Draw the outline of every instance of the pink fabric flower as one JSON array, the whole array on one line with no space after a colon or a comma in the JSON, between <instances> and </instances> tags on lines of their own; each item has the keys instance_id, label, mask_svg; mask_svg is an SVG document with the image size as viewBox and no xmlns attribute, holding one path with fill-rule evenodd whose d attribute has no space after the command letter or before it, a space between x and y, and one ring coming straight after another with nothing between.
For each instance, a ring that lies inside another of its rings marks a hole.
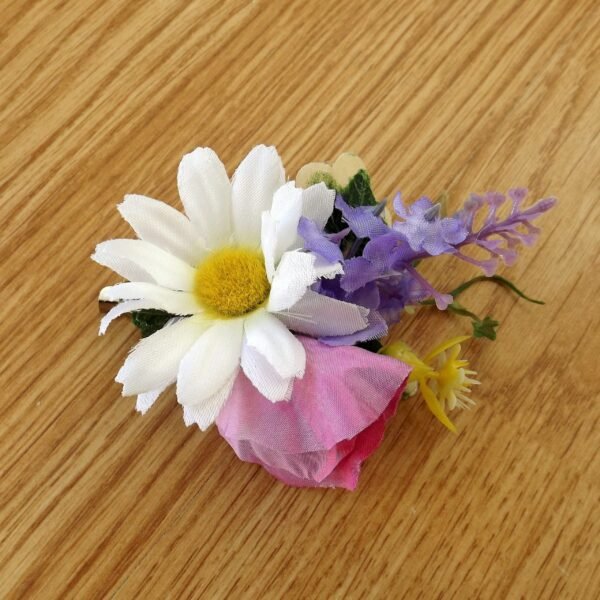
<instances>
[{"instance_id":1,"label":"pink fabric flower","mask_svg":"<svg viewBox=\"0 0 600 600\"><path fill-rule=\"evenodd\" d=\"M352 490L356 488L362 462L376 450L383 440L385 423L393 415L411 368L398 360L354 347L331 347L307 337L298 337L306 351L306 370L303 378L295 381L291 400L273 403L262 396L242 372L238 375L231 394L217 419L218 430L242 460L262 465L268 472L288 485L303 487L340 487Z\"/></svg>"}]
</instances>

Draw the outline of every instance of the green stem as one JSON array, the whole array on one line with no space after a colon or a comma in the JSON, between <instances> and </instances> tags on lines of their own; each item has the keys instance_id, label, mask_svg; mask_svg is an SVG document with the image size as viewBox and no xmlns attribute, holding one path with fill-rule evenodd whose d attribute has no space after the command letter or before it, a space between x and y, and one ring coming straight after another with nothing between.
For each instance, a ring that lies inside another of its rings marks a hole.
<instances>
[{"instance_id":1,"label":"green stem","mask_svg":"<svg viewBox=\"0 0 600 600\"><path fill-rule=\"evenodd\" d=\"M461 305L456 302L452 302L452 303L448 305L447 309L459 315L469 317L477 321L480 320L478 316L472 312L468 310Z\"/></svg>"},{"instance_id":2,"label":"green stem","mask_svg":"<svg viewBox=\"0 0 600 600\"><path fill-rule=\"evenodd\" d=\"M447 306L447 310L459 315L466 316L476 320L480 320L478 316L465 308L457 302L453 302ZM436 301L429 299L427 300L422 300L419 304L423 306L434 306Z\"/></svg>"},{"instance_id":3,"label":"green stem","mask_svg":"<svg viewBox=\"0 0 600 600\"><path fill-rule=\"evenodd\" d=\"M477 276L465 282L449 293L455 298L474 284L483 281L491 281L497 284L505 287L511 290L523 299L536 304L544 305L545 302L531 298L515 286L512 282L501 276L497 275L491 276Z\"/></svg>"}]
</instances>

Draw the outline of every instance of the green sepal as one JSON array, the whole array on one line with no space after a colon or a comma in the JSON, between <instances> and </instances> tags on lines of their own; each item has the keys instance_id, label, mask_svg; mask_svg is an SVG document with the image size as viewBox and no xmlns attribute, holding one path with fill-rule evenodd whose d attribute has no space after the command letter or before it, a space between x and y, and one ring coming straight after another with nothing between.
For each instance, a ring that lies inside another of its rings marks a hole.
<instances>
[{"instance_id":1,"label":"green sepal","mask_svg":"<svg viewBox=\"0 0 600 600\"><path fill-rule=\"evenodd\" d=\"M174 316L162 310L152 309L144 309L142 310L131 312L131 318L134 325L140 329L142 338L148 337L165 326L169 319L170 319Z\"/></svg>"}]
</instances>

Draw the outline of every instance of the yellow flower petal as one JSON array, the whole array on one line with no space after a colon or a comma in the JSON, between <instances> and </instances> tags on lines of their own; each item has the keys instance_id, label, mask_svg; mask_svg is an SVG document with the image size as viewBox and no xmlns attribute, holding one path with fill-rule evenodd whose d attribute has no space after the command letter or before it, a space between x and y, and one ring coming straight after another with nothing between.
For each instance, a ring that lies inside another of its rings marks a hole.
<instances>
[{"instance_id":1,"label":"yellow flower petal","mask_svg":"<svg viewBox=\"0 0 600 600\"><path fill-rule=\"evenodd\" d=\"M391 344L387 345L379 351L382 354L387 355L402 361L410 365L413 369L411 376L413 380L422 375L428 375L433 372L433 368L424 363L412 350L408 345L401 341L398 341Z\"/></svg>"},{"instance_id":2,"label":"yellow flower petal","mask_svg":"<svg viewBox=\"0 0 600 600\"><path fill-rule=\"evenodd\" d=\"M444 342L433 349L423 359L425 363L429 363L432 359L446 350L469 339L472 336L465 335L452 338Z\"/></svg>"},{"instance_id":3,"label":"yellow flower petal","mask_svg":"<svg viewBox=\"0 0 600 600\"><path fill-rule=\"evenodd\" d=\"M450 420L444 411L435 394L427 384L424 378L419 381L419 388L428 406L431 411L441 423L445 425L448 429L454 433L458 433L454 425Z\"/></svg>"}]
</instances>

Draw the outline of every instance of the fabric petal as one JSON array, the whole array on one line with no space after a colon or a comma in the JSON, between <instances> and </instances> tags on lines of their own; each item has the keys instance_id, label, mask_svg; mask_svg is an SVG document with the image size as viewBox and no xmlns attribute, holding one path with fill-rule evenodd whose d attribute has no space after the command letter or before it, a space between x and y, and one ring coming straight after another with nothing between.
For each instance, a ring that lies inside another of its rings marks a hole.
<instances>
[{"instance_id":1,"label":"fabric petal","mask_svg":"<svg viewBox=\"0 0 600 600\"><path fill-rule=\"evenodd\" d=\"M330 449L306 455L291 455L282 460L281 456L275 458L272 451L257 445L248 444L241 446L245 452L245 460L261 464L272 475L287 485L299 487L314 487L343 488L354 491L358 484L362 463L377 450L384 438L386 422L395 414L400 395L396 393L380 417L351 439L340 442ZM320 468L315 470L315 464Z\"/></svg>"},{"instance_id":2,"label":"fabric petal","mask_svg":"<svg viewBox=\"0 0 600 600\"><path fill-rule=\"evenodd\" d=\"M132 350L116 377L116 381L123 384L123 396L141 394L165 387L175 382L181 360L206 329L208 323L197 316L191 318L175 319L168 322L166 326L150 336L141 340Z\"/></svg>"},{"instance_id":3,"label":"fabric petal","mask_svg":"<svg viewBox=\"0 0 600 600\"><path fill-rule=\"evenodd\" d=\"M294 454L325 450L342 441L352 439L380 416L396 393L404 387L411 368L397 359L353 347L331 348L311 338L300 336L300 341L305 347L307 358L306 375L301 379L295 379L291 402L271 403L259 395L243 372L239 373L231 395L218 420L219 430L224 437L251 440L281 453Z\"/></svg>"},{"instance_id":4,"label":"fabric petal","mask_svg":"<svg viewBox=\"0 0 600 600\"><path fill-rule=\"evenodd\" d=\"M259 464L275 476L292 485L355 487L361 462L374 451L383 436L383 424L393 413L410 371L409 367L397 360L353 347L330 348L310 338L300 337L307 354L307 367L304 379L295 380L292 395L288 402L271 403L253 386L244 373L239 373L230 396L216 420L219 431L241 459Z\"/></svg>"},{"instance_id":5,"label":"fabric petal","mask_svg":"<svg viewBox=\"0 0 600 600\"><path fill-rule=\"evenodd\" d=\"M265 267L269 281L273 279L275 268L284 252L291 248L297 249L302 245L297 234L299 221L301 213L301 197L302 191L294 186L293 181L276 190L273 199L273 205L270 211L264 211L262 215L261 232L261 247L265 261Z\"/></svg>"},{"instance_id":6,"label":"fabric petal","mask_svg":"<svg viewBox=\"0 0 600 600\"><path fill-rule=\"evenodd\" d=\"M302 189L294 187L294 182L290 182L276 190L274 196L271 211L271 215L275 222L276 227L277 239L275 259L276 264L287 249L297 249L302 245L299 240L297 233L298 225L302 212Z\"/></svg>"},{"instance_id":7,"label":"fabric petal","mask_svg":"<svg viewBox=\"0 0 600 600\"><path fill-rule=\"evenodd\" d=\"M155 282L154 278L144 269L132 261L121 256L109 253L101 248L96 247L96 251L90 258L97 263L110 269L122 277L130 281L147 282Z\"/></svg>"},{"instance_id":8,"label":"fabric petal","mask_svg":"<svg viewBox=\"0 0 600 600\"><path fill-rule=\"evenodd\" d=\"M203 243L188 218L174 208L163 202L140 195L126 195L124 201L118 207L120 214L131 226L139 238L160 248L194 266L207 254Z\"/></svg>"},{"instance_id":9,"label":"fabric petal","mask_svg":"<svg viewBox=\"0 0 600 600\"><path fill-rule=\"evenodd\" d=\"M381 269L374 263L362 256L352 258L345 261L344 266L344 273L340 280L340 284L342 289L347 292L353 292L363 287L372 281L376 280L381 274Z\"/></svg>"},{"instance_id":10,"label":"fabric petal","mask_svg":"<svg viewBox=\"0 0 600 600\"><path fill-rule=\"evenodd\" d=\"M347 335L368 327L368 310L362 307L325 296L308 289L304 296L290 309L276 313L277 318L281 320L288 329L314 337Z\"/></svg>"},{"instance_id":11,"label":"fabric petal","mask_svg":"<svg viewBox=\"0 0 600 600\"><path fill-rule=\"evenodd\" d=\"M202 431L208 429L215 421L221 409L229 396L239 370L240 369L236 369L219 391L210 397L206 399L200 404L183 406L183 416L185 425L189 427L190 425L195 424L199 426Z\"/></svg>"},{"instance_id":12,"label":"fabric petal","mask_svg":"<svg viewBox=\"0 0 600 600\"><path fill-rule=\"evenodd\" d=\"M185 292L175 291L150 283L127 282L103 288L100 293L100 300L110 301L133 300L148 300L150 305L139 308L156 308L164 310L175 315L188 315L201 313L202 309L195 297L193 293Z\"/></svg>"},{"instance_id":13,"label":"fabric petal","mask_svg":"<svg viewBox=\"0 0 600 600\"><path fill-rule=\"evenodd\" d=\"M95 256L111 255L114 257L121 258L135 265L144 271L158 284L174 290L192 291L194 283L195 269L180 259L157 247L143 240L123 239L116 239L103 242L96 246L96 254L92 258L96 260Z\"/></svg>"},{"instance_id":14,"label":"fabric petal","mask_svg":"<svg viewBox=\"0 0 600 600\"><path fill-rule=\"evenodd\" d=\"M220 391L235 371L239 367L242 342L243 326L243 319L231 319L214 322L212 326L204 332L181 361L177 378L177 398L179 403L185 406L201 405Z\"/></svg>"},{"instance_id":15,"label":"fabric petal","mask_svg":"<svg viewBox=\"0 0 600 600\"><path fill-rule=\"evenodd\" d=\"M99 330L99 335L104 335L106 332L111 322L126 313L144 309L162 309L156 303L145 300L132 300L128 301L122 302L113 307L109 311L101 320Z\"/></svg>"},{"instance_id":16,"label":"fabric petal","mask_svg":"<svg viewBox=\"0 0 600 600\"><path fill-rule=\"evenodd\" d=\"M275 148L261 145L253 148L243 160L235 172L232 181L232 213L235 238L239 245L258 247L261 240L261 216L263 212L270 209L275 191L285 183L285 174L281 160Z\"/></svg>"},{"instance_id":17,"label":"fabric petal","mask_svg":"<svg viewBox=\"0 0 600 600\"><path fill-rule=\"evenodd\" d=\"M388 232L388 227L382 219L374 214L374 207L364 206L353 207L347 204L343 199L341 195L337 195L335 202L335 206L341 211L343 217L357 237L362 238L373 238L384 234Z\"/></svg>"},{"instance_id":18,"label":"fabric petal","mask_svg":"<svg viewBox=\"0 0 600 600\"><path fill-rule=\"evenodd\" d=\"M272 402L288 401L291 396L293 388L294 377L281 377L277 371L257 349L244 344L242 348L241 363L244 374L252 383L258 392L267 399Z\"/></svg>"},{"instance_id":19,"label":"fabric petal","mask_svg":"<svg viewBox=\"0 0 600 600\"><path fill-rule=\"evenodd\" d=\"M314 254L296 251L289 251L283 255L273 278L267 309L270 312L278 312L289 308L301 299L307 288L321 277L331 278L343 271L341 263L330 264L319 261Z\"/></svg>"},{"instance_id":20,"label":"fabric petal","mask_svg":"<svg viewBox=\"0 0 600 600\"><path fill-rule=\"evenodd\" d=\"M165 388L160 388L162 389L155 390L141 394L140 393L137 397L135 409L143 415L149 410L158 398Z\"/></svg>"},{"instance_id":21,"label":"fabric petal","mask_svg":"<svg viewBox=\"0 0 600 600\"><path fill-rule=\"evenodd\" d=\"M209 148L197 148L192 152L185 155L180 162L177 180L179 192L184 208L196 231L205 242L208 248L215 249L230 242L231 234L231 185L225 168L215 152Z\"/></svg>"},{"instance_id":22,"label":"fabric petal","mask_svg":"<svg viewBox=\"0 0 600 600\"><path fill-rule=\"evenodd\" d=\"M333 211L335 198L335 190L330 190L323 182L309 187L302 192L302 216L314 222L321 231L327 222Z\"/></svg>"},{"instance_id":23,"label":"fabric petal","mask_svg":"<svg viewBox=\"0 0 600 600\"><path fill-rule=\"evenodd\" d=\"M257 350L277 372L283 378L302 377L304 373L306 358L303 346L285 326L279 319L265 311L257 311L248 317L244 324L245 344Z\"/></svg>"},{"instance_id":24,"label":"fabric petal","mask_svg":"<svg viewBox=\"0 0 600 600\"><path fill-rule=\"evenodd\" d=\"M298 225L298 234L303 238L304 242L303 247L319 256L329 263L333 263L337 261L343 261L343 255L338 243L335 243L315 222L302 216Z\"/></svg>"},{"instance_id":25,"label":"fabric petal","mask_svg":"<svg viewBox=\"0 0 600 600\"><path fill-rule=\"evenodd\" d=\"M277 244L277 235L276 224L269 211L264 211L262 215L261 224L261 249L263 254L268 281L272 282L275 271L275 260Z\"/></svg>"},{"instance_id":26,"label":"fabric petal","mask_svg":"<svg viewBox=\"0 0 600 600\"><path fill-rule=\"evenodd\" d=\"M352 333L344 335L324 336L319 336L319 341L331 346L352 346L359 342L363 342L381 338L388 333L388 327L386 322L380 314L372 310L367 317L368 325L364 328Z\"/></svg>"}]
</instances>

